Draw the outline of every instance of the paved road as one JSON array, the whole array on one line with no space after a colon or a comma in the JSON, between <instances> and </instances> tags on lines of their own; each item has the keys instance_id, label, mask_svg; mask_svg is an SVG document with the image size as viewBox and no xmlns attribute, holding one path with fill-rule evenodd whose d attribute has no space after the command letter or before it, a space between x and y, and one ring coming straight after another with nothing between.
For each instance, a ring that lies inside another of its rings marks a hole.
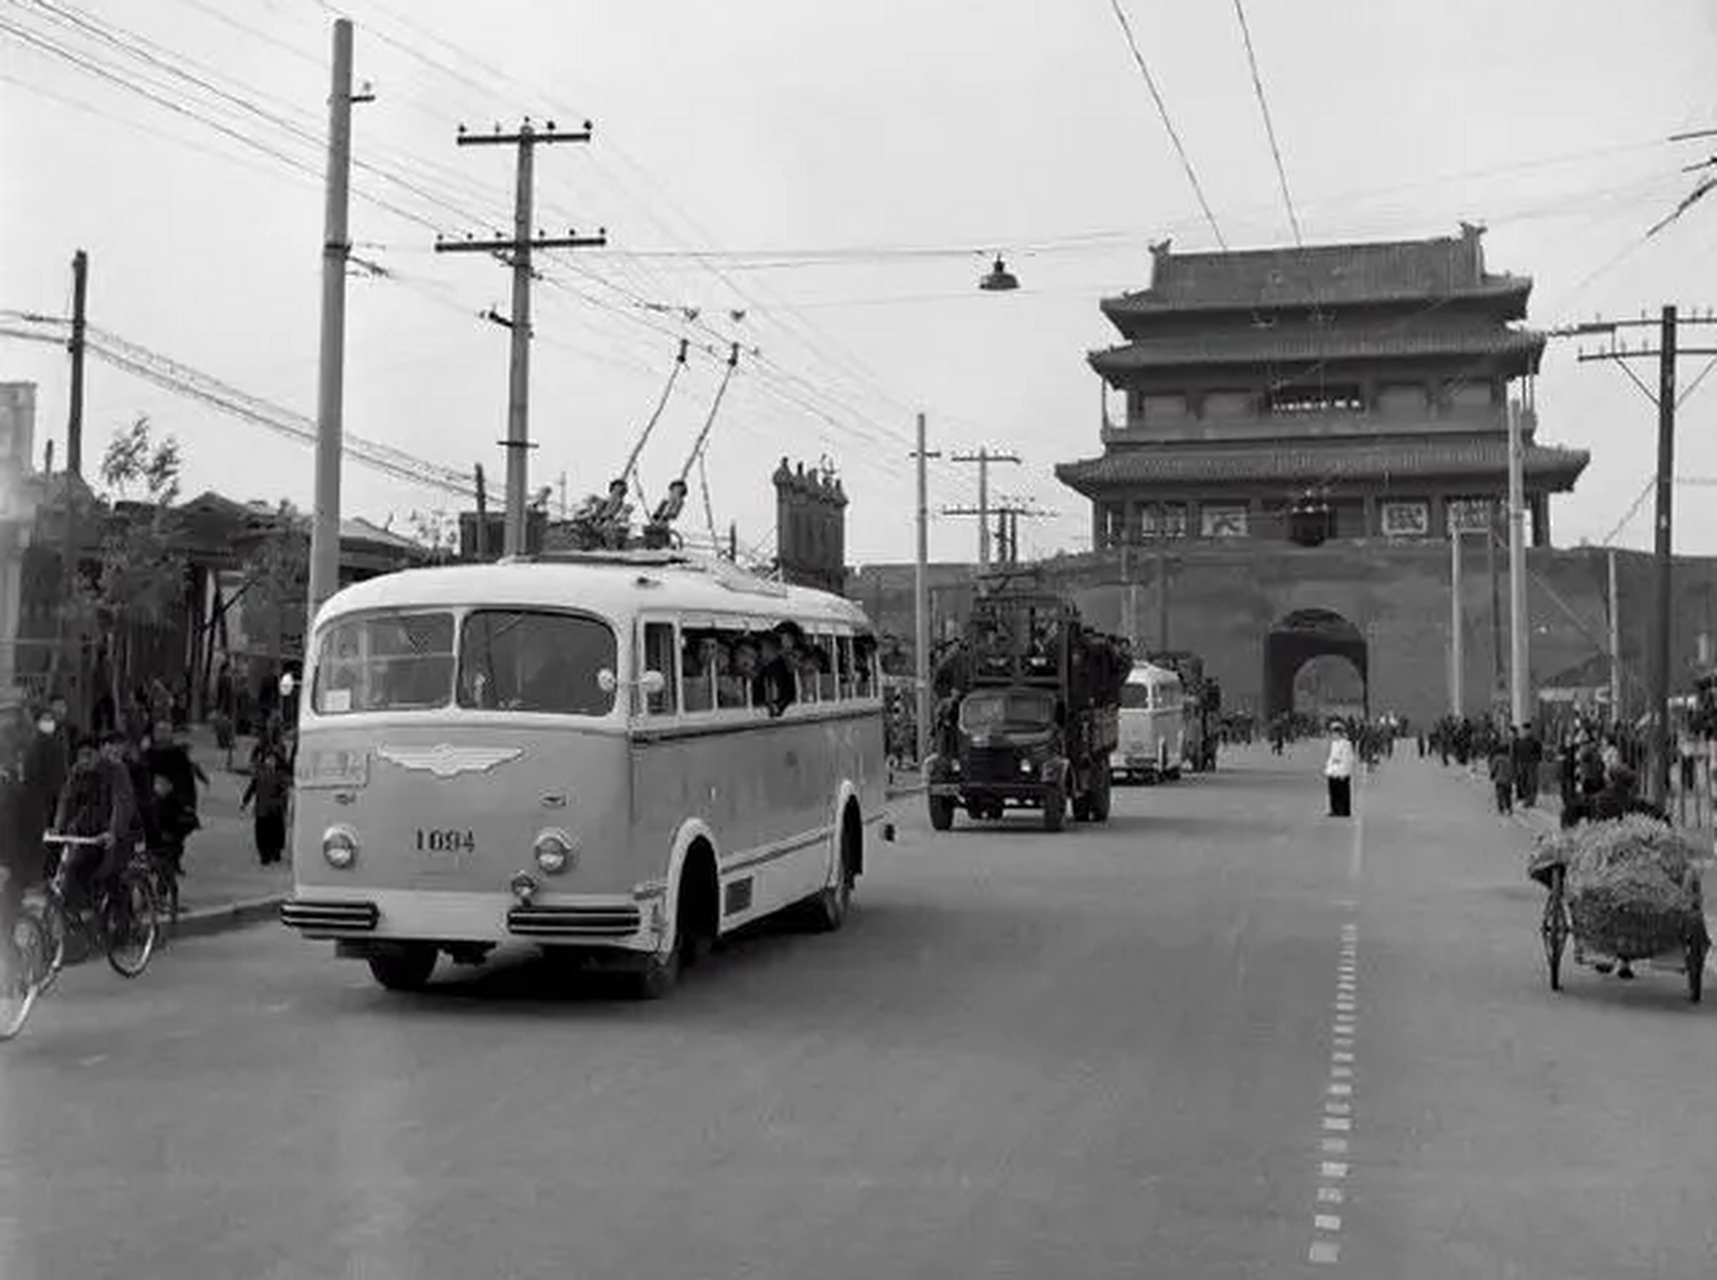
<instances>
[{"instance_id":1,"label":"paved road","mask_svg":"<svg viewBox=\"0 0 1717 1280\"><path fill-rule=\"evenodd\" d=\"M1676 980L1574 978L1560 997L1546 991L1534 929L1540 900L1520 875L1521 830L1487 815L1477 786L1418 761L1394 763L1362 794L1360 823L1323 819L1313 750L1285 760L1247 753L1230 769L1174 787L1123 792L1112 824L1049 839L1025 824L931 836L914 820L897 846L877 850L848 930L834 937L764 936L741 942L666 1004L641 1006L517 962L412 999L383 994L362 970L268 927L181 944L135 985L91 965L68 975L18 1042L0 1048L0 1276L13 1280L527 1277L1057 1277L1708 1277L1715 1256L1709 1207L1717 1177L1717 1010L1689 1010Z\"/></svg>"}]
</instances>

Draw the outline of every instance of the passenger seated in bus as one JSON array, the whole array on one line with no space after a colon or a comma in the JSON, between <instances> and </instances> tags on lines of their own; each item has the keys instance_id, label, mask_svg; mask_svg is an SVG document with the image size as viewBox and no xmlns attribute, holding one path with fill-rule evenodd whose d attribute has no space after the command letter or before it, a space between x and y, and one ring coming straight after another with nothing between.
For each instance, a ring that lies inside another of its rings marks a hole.
<instances>
[{"instance_id":1,"label":"passenger seated in bus","mask_svg":"<svg viewBox=\"0 0 1717 1280\"><path fill-rule=\"evenodd\" d=\"M754 705L765 707L770 718L779 717L798 697L792 666L783 643L791 643L790 637L779 634L764 634L759 640L759 663L753 681L752 699Z\"/></svg>"},{"instance_id":2,"label":"passenger seated in bus","mask_svg":"<svg viewBox=\"0 0 1717 1280\"><path fill-rule=\"evenodd\" d=\"M742 635L729 642L724 653L718 650L717 683L718 707L730 709L747 707L750 686L759 668L757 641L748 635Z\"/></svg>"},{"instance_id":3,"label":"passenger seated in bus","mask_svg":"<svg viewBox=\"0 0 1717 1280\"><path fill-rule=\"evenodd\" d=\"M713 667L715 644L712 638L693 632L687 632L682 647L685 711L698 712L711 710L714 706Z\"/></svg>"}]
</instances>

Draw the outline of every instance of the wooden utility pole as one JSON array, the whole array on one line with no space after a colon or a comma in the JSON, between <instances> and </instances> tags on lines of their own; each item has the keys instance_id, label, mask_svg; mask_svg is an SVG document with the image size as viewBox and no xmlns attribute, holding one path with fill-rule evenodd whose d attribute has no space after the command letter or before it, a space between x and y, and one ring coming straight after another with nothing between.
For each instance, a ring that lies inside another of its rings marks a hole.
<instances>
[{"instance_id":1,"label":"wooden utility pole","mask_svg":"<svg viewBox=\"0 0 1717 1280\"><path fill-rule=\"evenodd\" d=\"M339 588L339 534L341 514L341 466L343 454L343 380L346 276L350 251L348 228L351 155L351 107L355 101L372 101L372 95L353 96L353 24L343 17L334 22L322 267L321 329L317 433L306 624L306 645L317 611Z\"/></svg>"},{"instance_id":2,"label":"wooden utility pole","mask_svg":"<svg viewBox=\"0 0 1717 1280\"><path fill-rule=\"evenodd\" d=\"M941 458L940 452L932 452L927 449L926 416L919 412L916 424L916 447L912 454L916 464L916 544L914 590L914 635L916 746L918 762L922 763L929 754L931 705L930 668L931 625L928 580L928 514L927 463L930 458Z\"/></svg>"},{"instance_id":3,"label":"wooden utility pole","mask_svg":"<svg viewBox=\"0 0 1717 1280\"><path fill-rule=\"evenodd\" d=\"M1661 804L1668 799L1672 740L1669 722L1673 611L1673 542L1674 440L1676 412L1685 396L1677 397L1677 360L1682 356L1717 357L1717 347L1687 347L1679 344L1679 329L1683 326L1717 326L1717 316L1680 317L1675 304L1664 305L1656 320L1645 315L1631 321L1596 321L1553 332L1555 336L1608 335L1610 345L1594 352L1579 351L1579 362L1602 360L1617 363L1658 411L1653 611L1651 617L1651 640L1648 650L1648 698L1647 721L1650 732L1650 773L1647 779L1649 798ZM1633 350L1614 339L1620 329L1657 328L1659 345ZM1657 360L1659 377L1656 394L1625 362L1645 358Z\"/></svg>"},{"instance_id":4,"label":"wooden utility pole","mask_svg":"<svg viewBox=\"0 0 1717 1280\"><path fill-rule=\"evenodd\" d=\"M1465 718L1465 659L1463 593L1463 570L1461 548L1462 530L1454 523L1449 531L1451 553L1450 674L1450 713L1457 718Z\"/></svg>"},{"instance_id":5,"label":"wooden utility pole","mask_svg":"<svg viewBox=\"0 0 1717 1280\"><path fill-rule=\"evenodd\" d=\"M1020 464L1021 460L1017 455L1009 453L993 453L985 446L974 453L952 455L951 461L959 463L977 463L979 470L979 501L976 511L960 513L977 515L979 524L979 561L981 574L989 569L991 557L991 531L988 518L990 513L988 484L990 463Z\"/></svg>"},{"instance_id":6,"label":"wooden utility pole","mask_svg":"<svg viewBox=\"0 0 1717 1280\"><path fill-rule=\"evenodd\" d=\"M547 143L588 142L592 135L589 121L577 131L559 131L552 119L539 131L527 117L515 133L503 134L498 124L491 135L470 134L460 125L456 141L460 146L511 145L517 149L513 237L453 241L437 238L436 252L481 252L500 256L513 268L512 316L494 318L511 332L508 431L504 446L507 450L505 555L518 557L527 551L526 527L529 437L529 346L531 334L532 253L538 249L601 247L607 245L605 227L592 237L571 231L563 237L532 233L534 189L534 147Z\"/></svg>"},{"instance_id":7,"label":"wooden utility pole","mask_svg":"<svg viewBox=\"0 0 1717 1280\"><path fill-rule=\"evenodd\" d=\"M488 516L486 483L484 469L480 463L474 466L476 513L476 526L474 542L475 556L478 562L486 562L488 557Z\"/></svg>"},{"instance_id":8,"label":"wooden utility pole","mask_svg":"<svg viewBox=\"0 0 1717 1280\"><path fill-rule=\"evenodd\" d=\"M1508 405L1509 462L1508 469L1509 491L1510 641L1510 702L1511 724L1524 731L1531 723L1530 692L1530 625L1528 603L1525 546L1524 448L1521 403L1511 400Z\"/></svg>"},{"instance_id":9,"label":"wooden utility pole","mask_svg":"<svg viewBox=\"0 0 1717 1280\"><path fill-rule=\"evenodd\" d=\"M985 493L986 502L974 507L944 507L941 513L948 516L974 517L986 526L990 517L996 517L998 524L994 530L997 546L995 562L1004 565L1018 564L1017 549L1017 520L1021 516L1028 518L1045 518L1056 514L1015 502L1005 501L991 505ZM986 559L984 563L987 568L991 561Z\"/></svg>"},{"instance_id":10,"label":"wooden utility pole","mask_svg":"<svg viewBox=\"0 0 1717 1280\"><path fill-rule=\"evenodd\" d=\"M61 565L62 601L52 664L52 681L57 687L62 676L62 664L67 662L68 623L76 600L81 571L80 536L77 502L82 480L81 476L85 386L84 373L87 342L87 310L88 252L78 249L73 258L73 306L71 336L68 345L70 357L70 386L67 431L67 465L61 484L64 506L64 519ZM67 692L69 709L75 724L86 725L82 662L73 677L75 688Z\"/></svg>"},{"instance_id":11,"label":"wooden utility pole","mask_svg":"<svg viewBox=\"0 0 1717 1280\"><path fill-rule=\"evenodd\" d=\"M80 248L75 252L73 260L73 307L69 351L71 356L67 450L67 471L72 476L81 478L84 399L84 376L86 345L86 314L88 271L88 254Z\"/></svg>"}]
</instances>

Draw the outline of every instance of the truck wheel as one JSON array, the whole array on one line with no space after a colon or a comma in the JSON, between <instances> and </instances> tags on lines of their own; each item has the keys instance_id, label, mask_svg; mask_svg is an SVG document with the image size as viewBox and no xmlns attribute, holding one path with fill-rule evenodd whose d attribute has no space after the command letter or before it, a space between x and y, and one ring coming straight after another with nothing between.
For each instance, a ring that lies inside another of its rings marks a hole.
<instances>
[{"instance_id":1,"label":"truck wheel","mask_svg":"<svg viewBox=\"0 0 1717 1280\"><path fill-rule=\"evenodd\" d=\"M928 800L929 817L933 831L946 832L953 827L955 802L952 797L930 796Z\"/></svg>"},{"instance_id":2,"label":"truck wheel","mask_svg":"<svg viewBox=\"0 0 1717 1280\"><path fill-rule=\"evenodd\" d=\"M1072 811L1075 822L1087 822L1092 820L1092 813L1091 800L1089 794L1075 794L1072 799Z\"/></svg>"},{"instance_id":3,"label":"truck wheel","mask_svg":"<svg viewBox=\"0 0 1717 1280\"><path fill-rule=\"evenodd\" d=\"M1110 816L1112 805L1112 784L1106 773L1099 772L1090 795L1090 816L1092 821L1099 823L1107 822Z\"/></svg>"},{"instance_id":4,"label":"truck wheel","mask_svg":"<svg viewBox=\"0 0 1717 1280\"><path fill-rule=\"evenodd\" d=\"M1067 798L1064 788L1058 785L1046 794L1043 813L1044 831L1053 833L1062 831L1065 824L1067 805Z\"/></svg>"}]
</instances>

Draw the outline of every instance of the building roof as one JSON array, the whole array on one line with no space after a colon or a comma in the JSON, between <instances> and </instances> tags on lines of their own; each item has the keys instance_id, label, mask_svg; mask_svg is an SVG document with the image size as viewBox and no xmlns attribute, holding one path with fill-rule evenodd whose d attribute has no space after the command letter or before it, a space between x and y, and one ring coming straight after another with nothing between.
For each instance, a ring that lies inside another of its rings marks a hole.
<instances>
[{"instance_id":1,"label":"building roof","mask_svg":"<svg viewBox=\"0 0 1717 1280\"><path fill-rule=\"evenodd\" d=\"M1138 370L1215 364L1248 365L1310 363L1354 359L1516 356L1535 366L1547 339L1541 332L1475 325L1447 326L1369 326L1350 323L1282 332L1269 328L1250 328L1143 339L1089 354L1091 368L1108 378Z\"/></svg>"},{"instance_id":2,"label":"building roof","mask_svg":"<svg viewBox=\"0 0 1717 1280\"><path fill-rule=\"evenodd\" d=\"M1500 433L1495 437L1360 444L1254 444L1243 447L1180 447L1144 446L1111 450L1100 457L1056 465L1057 479L1086 495L1121 487L1175 484L1205 485L1227 483L1278 485L1286 489L1356 481L1389 481L1422 478L1498 480L1507 473L1507 440ZM1525 449L1525 474L1555 491L1570 490L1591 459L1587 450L1532 444Z\"/></svg>"},{"instance_id":3,"label":"building roof","mask_svg":"<svg viewBox=\"0 0 1717 1280\"><path fill-rule=\"evenodd\" d=\"M671 609L691 614L736 615L764 620L784 615L804 622L842 623L862 630L869 625L861 607L846 598L813 589L769 582L718 560L675 552L612 552L413 569L348 586L329 600L317 617L318 626L331 617L360 610L414 606L460 607L479 604L553 608L575 606L620 621L643 607Z\"/></svg>"},{"instance_id":4,"label":"building roof","mask_svg":"<svg viewBox=\"0 0 1717 1280\"><path fill-rule=\"evenodd\" d=\"M1111 317L1172 311L1372 304L1462 297L1516 299L1521 309L1532 285L1530 277L1485 272L1481 229L1464 223L1460 235L1425 239L1173 254L1167 241L1152 247L1154 263L1150 288L1103 301L1103 311Z\"/></svg>"}]
</instances>

